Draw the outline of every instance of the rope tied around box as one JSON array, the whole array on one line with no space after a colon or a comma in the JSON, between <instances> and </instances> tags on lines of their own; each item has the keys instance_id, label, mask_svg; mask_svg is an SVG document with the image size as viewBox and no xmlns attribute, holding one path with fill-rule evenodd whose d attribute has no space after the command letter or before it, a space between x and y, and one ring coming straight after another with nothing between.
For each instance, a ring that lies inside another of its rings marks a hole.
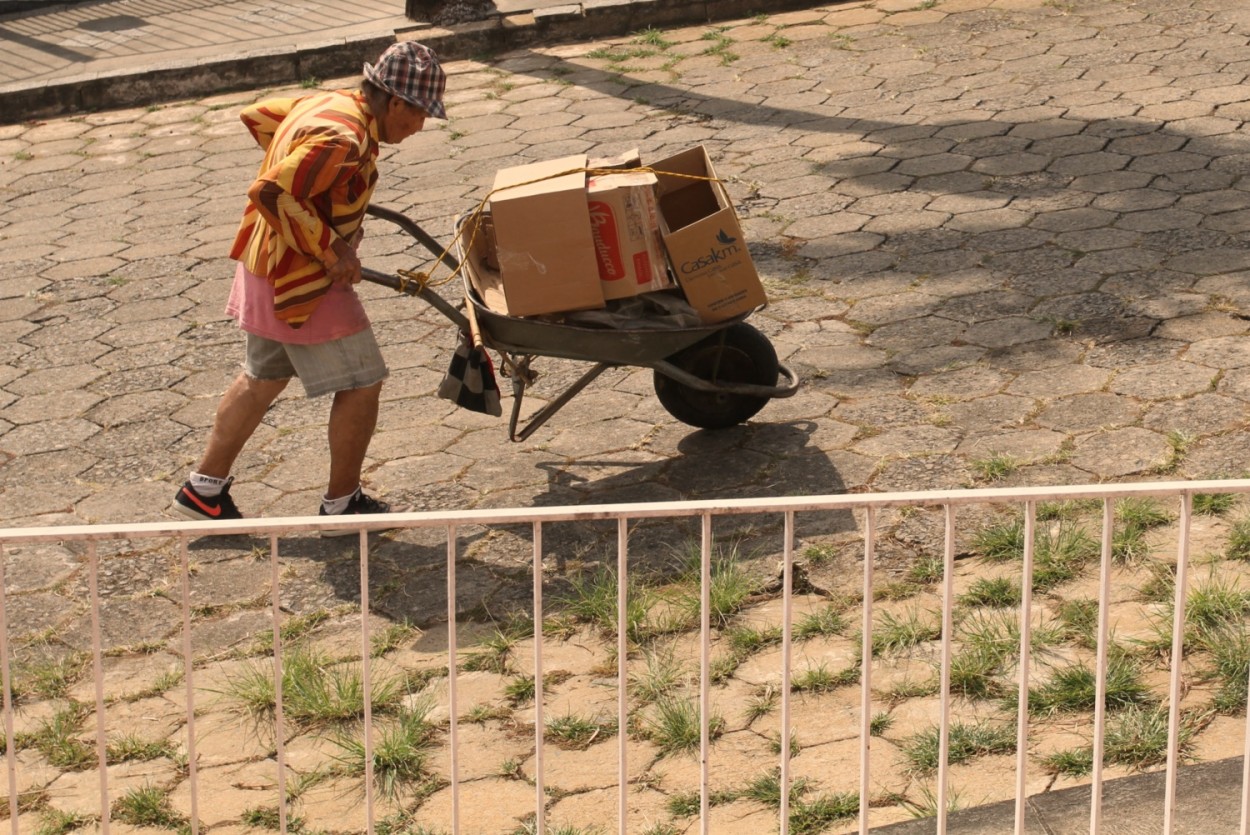
<instances>
[{"instance_id":1,"label":"rope tied around box","mask_svg":"<svg viewBox=\"0 0 1250 835\"><path fill-rule=\"evenodd\" d=\"M427 288L444 286L456 278L463 270L462 263L447 276L437 281L432 280L432 273L445 262L451 250L464 236L466 228L471 228L471 233L462 248L466 253L472 249L481 225L481 217L493 196L497 193L575 174L583 174L587 176L606 176L620 174L649 173L658 176L717 183L723 186L725 182L722 178L665 171L646 166L629 168L575 168L492 190L483 197L475 209L469 214L466 222L458 225L450 243L437 257L433 266L427 271L400 269L396 271L401 280L399 292L407 292L408 282L416 282L417 292Z\"/></svg>"},{"instance_id":2,"label":"rope tied around box","mask_svg":"<svg viewBox=\"0 0 1250 835\"><path fill-rule=\"evenodd\" d=\"M445 262L454 246L464 238L466 228L471 229L467 241L463 242L462 251L471 252L482 225L481 218L492 197L497 193L571 175L600 176L642 173L695 181L711 182L724 186L725 180L715 177L666 171L646 166L625 168L580 167L550 174L489 191L480 201L464 222L457 224L450 244L444 248L428 271L400 269L396 271L400 279L399 291L407 294L409 282L415 282L418 293L428 288L444 286L454 280L464 269L463 261L445 277L436 281L432 280L432 273ZM537 373L530 369L526 358L518 362L507 353L487 343L478 326L473 304L466 293L466 311L471 330L467 337L467 347L470 351L494 348L499 355L499 369L509 377L531 385L537 378ZM495 415L497 399L488 410ZM480 411L486 410L473 405L468 407ZM489 356L485 360L489 367Z\"/></svg>"}]
</instances>

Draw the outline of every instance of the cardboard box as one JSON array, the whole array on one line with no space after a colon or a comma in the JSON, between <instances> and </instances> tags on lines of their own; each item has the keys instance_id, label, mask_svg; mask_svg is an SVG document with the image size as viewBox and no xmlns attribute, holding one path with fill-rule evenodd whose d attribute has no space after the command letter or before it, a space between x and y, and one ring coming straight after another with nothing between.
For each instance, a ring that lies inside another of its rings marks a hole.
<instances>
[{"instance_id":1,"label":"cardboard box","mask_svg":"<svg viewBox=\"0 0 1250 835\"><path fill-rule=\"evenodd\" d=\"M599 280L585 187L586 155L576 155L555 160L502 169L496 173L490 204L499 268L500 292L487 306L513 317L604 307L604 299Z\"/></svg>"},{"instance_id":2,"label":"cardboard box","mask_svg":"<svg viewBox=\"0 0 1250 835\"><path fill-rule=\"evenodd\" d=\"M767 298L751 258L736 214L723 187L719 183L665 174L687 175L699 178L715 178L716 174L704 147L697 146L650 165L660 175L657 187L662 237L676 278L690 303L707 323L719 322L753 310L767 303Z\"/></svg>"},{"instance_id":3,"label":"cardboard box","mask_svg":"<svg viewBox=\"0 0 1250 835\"><path fill-rule=\"evenodd\" d=\"M605 299L619 299L671 287L663 246L659 236L657 204L654 187L657 181L655 175L643 172L591 176L587 183L587 196L601 288Z\"/></svg>"},{"instance_id":4,"label":"cardboard box","mask_svg":"<svg viewBox=\"0 0 1250 835\"><path fill-rule=\"evenodd\" d=\"M465 267L465 276L485 306L493 311L506 313L507 303L504 287L486 227L488 214L484 212L476 218L472 216L456 220L456 228L463 226L462 235L458 242L461 248L460 254Z\"/></svg>"},{"instance_id":5,"label":"cardboard box","mask_svg":"<svg viewBox=\"0 0 1250 835\"><path fill-rule=\"evenodd\" d=\"M639 149L634 148L612 157L588 158L588 169L612 169L616 170L627 169L635 169L641 167L642 163Z\"/></svg>"}]
</instances>

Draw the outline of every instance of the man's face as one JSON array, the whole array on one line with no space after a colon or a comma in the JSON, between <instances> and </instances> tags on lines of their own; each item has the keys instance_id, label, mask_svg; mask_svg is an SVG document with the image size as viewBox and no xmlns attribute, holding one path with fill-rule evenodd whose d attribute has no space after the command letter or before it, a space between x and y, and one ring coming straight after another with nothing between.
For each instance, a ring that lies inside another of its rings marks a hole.
<instances>
[{"instance_id":1,"label":"man's face","mask_svg":"<svg viewBox=\"0 0 1250 835\"><path fill-rule=\"evenodd\" d=\"M427 115L425 111L395 96L390 96L384 116L379 123L379 139L389 144L397 144L416 133L422 130Z\"/></svg>"}]
</instances>

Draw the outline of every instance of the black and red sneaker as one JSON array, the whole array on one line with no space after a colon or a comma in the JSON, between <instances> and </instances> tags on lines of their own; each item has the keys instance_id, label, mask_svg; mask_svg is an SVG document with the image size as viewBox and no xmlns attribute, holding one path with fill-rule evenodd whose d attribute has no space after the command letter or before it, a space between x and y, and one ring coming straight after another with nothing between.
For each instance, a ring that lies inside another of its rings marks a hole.
<instances>
[{"instance_id":1,"label":"black and red sneaker","mask_svg":"<svg viewBox=\"0 0 1250 835\"><path fill-rule=\"evenodd\" d=\"M392 511L390 504L367 495L359 487L343 511L338 514L327 514L323 506L318 514L323 517L336 518L344 516L368 514L384 514ZM322 537L335 537L351 535L358 535L358 530L350 528L324 529L320 532Z\"/></svg>"},{"instance_id":2,"label":"black and red sneaker","mask_svg":"<svg viewBox=\"0 0 1250 835\"><path fill-rule=\"evenodd\" d=\"M176 495L171 509L193 520L213 521L244 518L230 496L229 491L234 477L228 477L219 495L212 497L206 497L197 492L189 481L185 482Z\"/></svg>"}]
</instances>

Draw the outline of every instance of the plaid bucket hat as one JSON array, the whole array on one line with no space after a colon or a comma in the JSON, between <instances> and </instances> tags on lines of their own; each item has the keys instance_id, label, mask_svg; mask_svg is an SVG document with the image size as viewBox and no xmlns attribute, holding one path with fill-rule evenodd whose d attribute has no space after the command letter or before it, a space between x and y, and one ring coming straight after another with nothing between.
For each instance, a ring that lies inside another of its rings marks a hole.
<instances>
[{"instance_id":1,"label":"plaid bucket hat","mask_svg":"<svg viewBox=\"0 0 1250 835\"><path fill-rule=\"evenodd\" d=\"M387 92L423 109L434 118L447 119L442 101L446 85L446 76L433 49L413 41L402 41L389 46L374 64L365 63L363 69L365 78Z\"/></svg>"}]
</instances>

